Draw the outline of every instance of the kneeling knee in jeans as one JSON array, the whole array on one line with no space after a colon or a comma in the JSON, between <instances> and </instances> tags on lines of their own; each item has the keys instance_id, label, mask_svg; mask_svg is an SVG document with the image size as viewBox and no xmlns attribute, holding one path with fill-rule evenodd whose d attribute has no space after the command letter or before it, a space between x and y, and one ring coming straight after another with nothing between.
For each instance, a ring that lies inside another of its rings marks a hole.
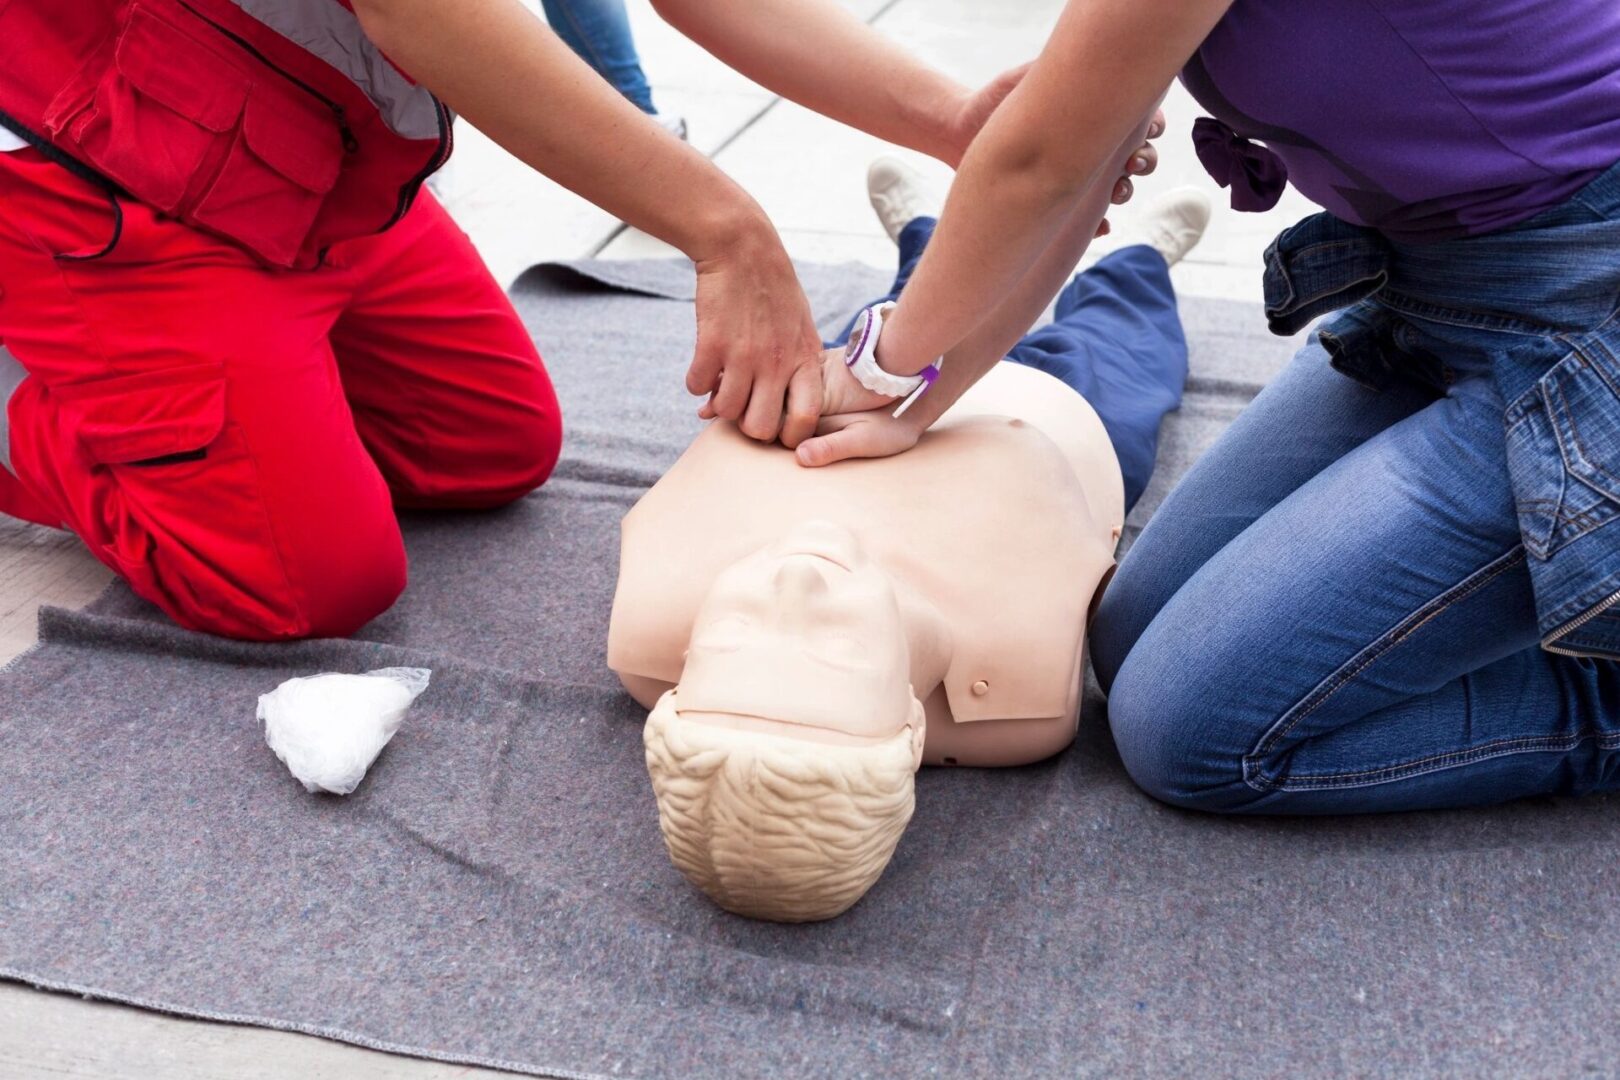
<instances>
[{"instance_id":1,"label":"kneeling knee in jeans","mask_svg":"<svg viewBox=\"0 0 1620 1080\"><path fill-rule=\"evenodd\" d=\"M1244 756L1256 740L1244 736L1255 731L1257 719L1235 704L1221 701L1210 689L1215 683L1201 674L1196 663L1144 654L1140 648L1131 652L1115 676L1108 703L1109 722L1124 765L1136 784L1156 799L1179 807L1215 811L1235 810L1264 794L1244 783Z\"/></svg>"}]
</instances>

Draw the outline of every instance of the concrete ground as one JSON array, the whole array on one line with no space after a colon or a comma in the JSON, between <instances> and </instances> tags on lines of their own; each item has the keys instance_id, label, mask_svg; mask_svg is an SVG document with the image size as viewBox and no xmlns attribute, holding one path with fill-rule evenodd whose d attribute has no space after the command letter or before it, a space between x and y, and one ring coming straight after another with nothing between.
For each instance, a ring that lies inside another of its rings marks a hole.
<instances>
[{"instance_id":1,"label":"concrete ground","mask_svg":"<svg viewBox=\"0 0 1620 1080\"><path fill-rule=\"evenodd\" d=\"M659 108L687 116L692 141L751 192L770 213L794 258L826 262L856 260L891 269L894 252L866 202L864 168L886 145L779 99L720 64L660 21L644 0L628 0L638 44ZM0 983L0 1076L130 1078L396 1078L402 1080L503 1075L486 1070L416 1061L295 1034L179 1019ZM439 182L440 195L505 284L539 260L593 256L631 258L675 254L521 165L463 123L454 160ZM840 0L849 8L939 67L973 86L1035 55L1063 0ZM1178 184L1199 184L1215 198L1217 210L1204 242L1171 274L1181 293L1259 301L1260 254L1276 231L1315 208L1291 190L1276 209L1262 215L1236 215L1196 162L1188 133L1198 108L1178 86L1165 105L1169 120L1157 175L1139 183L1139 202ZM31 646L39 605L82 606L106 585L110 575L71 537L0 518L0 664ZM899 150L936 176L942 194L950 173L939 164ZM1134 205L1113 214L1117 237L1128 237Z\"/></svg>"}]
</instances>

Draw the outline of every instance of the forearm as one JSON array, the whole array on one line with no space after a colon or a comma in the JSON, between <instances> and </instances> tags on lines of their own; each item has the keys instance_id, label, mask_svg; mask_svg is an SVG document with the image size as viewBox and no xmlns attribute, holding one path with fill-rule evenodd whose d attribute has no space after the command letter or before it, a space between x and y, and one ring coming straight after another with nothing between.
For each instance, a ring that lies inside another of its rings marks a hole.
<instances>
[{"instance_id":1,"label":"forearm","mask_svg":"<svg viewBox=\"0 0 1620 1080\"><path fill-rule=\"evenodd\" d=\"M892 416L894 401L881 399L876 403L850 399L851 388L860 386L843 365L841 355L827 362L835 365L828 385L844 380L825 412L830 414L818 429L818 437L798 446L797 461L807 467L825 466L852 457L880 457L906 451L990 368L996 364L1028 329L1069 275L1095 232L1105 210L1112 184L1102 188L1102 197L1090 191L1070 208L1067 220L1023 280L996 310L948 355L937 381L899 417ZM887 323L879 338L879 352L888 333Z\"/></svg>"},{"instance_id":2,"label":"forearm","mask_svg":"<svg viewBox=\"0 0 1620 1080\"><path fill-rule=\"evenodd\" d=\"M883 139L956 164L966 143L959 126L969 92L961 84L923 63L830 0L653 0L654 7L665 19L725 63L781 96Z\"/></svg>"},{"instance_id":3,"label":"forearm","mask_svg":"<svg viewBox=\"0 0 1620 1080\"><path fill-rule=\"evenodd\" d=\"M1021 286L1085 198L1106 199L1123 158L1136 144L1134 130L1231 0L1092 0L1070 4L1045 52L988 123L966 154L929 247L884 331L877 357L886 370L910 375L964 345Z\"/></svg>"},{"instance_id":4,"label":"forearm","mask_svg":"<svg viewBox=\"0 0 1620 1080\"><path fill-rule=\"evenodd\" d=\"M716 253L775 244L774 232L757 204L703 155L667 133L611 88L517 0L356 0L354 8L370 38L394 61L492 139L530 166L628 223L667 242L699 261Z\"/></svg>"},{"instance_id":5,"label":"forearm","mask_svg":"<svg viewBox=\"0 0 1620 1080\"><path fill-rule=\"evenodd\" d=\"M974 383L1003 358L1029 330L1073 274L1109 208L1115 172L1109 172L1073 201L1048 245L1000 304L948 354L938 381L906 414L922 428L930 426ZM1120 165L1140 146L1148 126L1146 121L1127 138L1118 155Z\"/></svg>"}]
</instances>

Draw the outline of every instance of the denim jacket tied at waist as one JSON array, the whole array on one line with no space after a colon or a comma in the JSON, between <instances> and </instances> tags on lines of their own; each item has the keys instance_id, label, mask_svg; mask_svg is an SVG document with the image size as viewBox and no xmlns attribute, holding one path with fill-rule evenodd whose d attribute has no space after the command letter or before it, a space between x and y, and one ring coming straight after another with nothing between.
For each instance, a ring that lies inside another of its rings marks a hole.
<instances>
[{"instance_id":1,"label":"denim jacket tied at waist","mask_svg":"<svg viewBox=\"0 0 1620 1080\"><path fill-rule=\"evenodd\" d=\"M1402 316L1491 335L1490 370L1502 398L1510 479L1535 596L1542 647L1557 653L1620 659L1620 251L1620 171L1620 165L1597 179L1568 203L1499 233L1419 246L1396 244L1374 231L1320 213L1284 231L1266 252L1265 289L1268 321L1274 332L1293 335L1319 316L1357 304L1322 325L1322 339L1339 371L1374 387L1400 375L1405 358L1391 338L1392 325Z\"/></svg>"}]
</instances>

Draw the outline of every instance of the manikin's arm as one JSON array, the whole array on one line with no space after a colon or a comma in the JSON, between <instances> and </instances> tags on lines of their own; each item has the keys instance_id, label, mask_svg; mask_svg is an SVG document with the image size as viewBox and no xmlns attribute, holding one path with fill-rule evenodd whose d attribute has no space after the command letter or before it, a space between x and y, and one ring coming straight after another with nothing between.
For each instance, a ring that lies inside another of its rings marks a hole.
<instances>
[{"instance_id":1,"label":"manikin's arm","mask_svg":"<svg viewBox=\"0 0 1620 1080\"><path fill-rule=\"evenodd\" d=\"M801 465L820 466L848 458L886 456L907 450L936 419L1021 339L1069 279L1103 219L1113 196L1113 171L1074 200L1063 223L1045 249L995 309L947 354L939 380L898 420L892 416L893 406L872 408L874 402L859 397L856 407L871 410L824 417L818 436L801 444L797 452ZM1132 131L1114 157L1121 163L1139 147L1155 117ZM853 378L829 363L826 376L833 389L854 387ZM900 304L916 288L915 277L902 293Z\"/></svg>"}]
</instances>

